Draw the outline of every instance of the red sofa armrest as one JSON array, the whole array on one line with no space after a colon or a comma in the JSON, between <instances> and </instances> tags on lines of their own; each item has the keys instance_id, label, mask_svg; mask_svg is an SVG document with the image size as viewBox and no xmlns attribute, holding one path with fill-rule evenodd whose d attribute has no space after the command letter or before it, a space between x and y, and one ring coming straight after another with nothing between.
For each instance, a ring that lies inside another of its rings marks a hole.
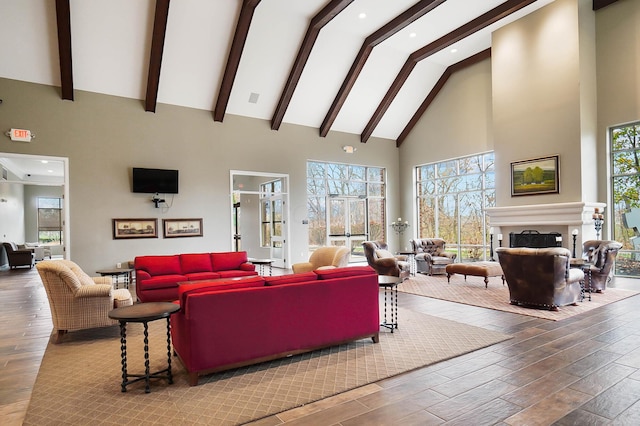
<instances>
[{"instance_id":1,"label":"red sofa armrest","mask_svg":"<svg viewBox=\"0 0 640 426\"><path fill-rule=\"evenodd\" d=\"M251 263L246 262L239 265L239 269L243 271L255 271L255 265Z\"/></svg>"}]
</instances>

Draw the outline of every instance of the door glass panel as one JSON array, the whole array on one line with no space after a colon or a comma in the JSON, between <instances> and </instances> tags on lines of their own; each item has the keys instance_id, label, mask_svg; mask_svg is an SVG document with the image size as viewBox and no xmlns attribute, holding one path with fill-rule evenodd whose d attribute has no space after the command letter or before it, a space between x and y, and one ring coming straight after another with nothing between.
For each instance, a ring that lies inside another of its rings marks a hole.
<instances>
[{"instance_id":1,"label":"door glass panel","mask_svg":"<svg viewBox=\"0 0 640 426\"><path fill-rule=\"evenodd\" d=\"M355 235L364 235L366 231L366 219L365 204L365 200L358 199L356 200L351 200L350 203L350 234Z\"/></svg>"},{"instance_id":2,"label":"door glass panel","mask_svg":"<svg viewBox=\"0 0 640 426\"><path fill-rule=\"evenodd\" d=\"M330 224L329 235L344 235L346 231L346 204L344 199L330 199Z\"/></svg>"}]
</instances>

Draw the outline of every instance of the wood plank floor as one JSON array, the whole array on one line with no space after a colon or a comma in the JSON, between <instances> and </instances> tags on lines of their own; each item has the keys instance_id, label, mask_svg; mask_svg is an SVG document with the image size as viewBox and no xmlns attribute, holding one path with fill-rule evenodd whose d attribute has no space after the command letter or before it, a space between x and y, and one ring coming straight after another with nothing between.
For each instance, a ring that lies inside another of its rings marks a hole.
<instances>
[{"instance_id":1,"label":"wood plank floor","mask_svg":"<svg viewBox=\"0 0 640 426\"><path fill-rule=\"evenodd\" d=\"M405 308L514 335L513 339L478 351L375 383L255 422L258 426L285 425L455 425L640 425L640 295L561 321L556 322L431 299L402 293L399 301ZM37 272L33 270L0 271L0 292L3 302L0 314L0 424L5 425L20 425L25 415L31 392L52 328L48 302ZM613 286L640 290L640 280L615 277Z\"/></svg>"}]
</instances>

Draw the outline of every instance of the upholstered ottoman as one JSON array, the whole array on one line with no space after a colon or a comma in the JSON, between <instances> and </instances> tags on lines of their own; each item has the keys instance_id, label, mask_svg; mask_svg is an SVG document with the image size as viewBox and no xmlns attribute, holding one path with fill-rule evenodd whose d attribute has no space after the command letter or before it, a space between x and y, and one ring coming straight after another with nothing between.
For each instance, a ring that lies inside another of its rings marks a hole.
<instances>
[{"instance_id":1,"label":"upholstered ottoman","mask_svg":"<svg viewBox=\"0 0 640 426\"><path fill-rule=\"evenodd\" d=\"M500 276L504 286L505 280L503 272L499 262L489 261L482 261L481 262L455 263L446 265L446 270L448 282L450 282L450 276L457 273L464 275L466 280L467 275L484 277L485 287L486 289L488 286L488 277Z\"/></svg>"}]
</instances>

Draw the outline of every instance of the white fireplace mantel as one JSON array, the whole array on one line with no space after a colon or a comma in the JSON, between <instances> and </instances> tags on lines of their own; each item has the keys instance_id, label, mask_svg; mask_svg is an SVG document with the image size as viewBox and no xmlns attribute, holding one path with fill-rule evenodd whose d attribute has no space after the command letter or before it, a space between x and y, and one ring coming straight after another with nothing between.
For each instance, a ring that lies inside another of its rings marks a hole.
<instances>
[{"instance_id":1,"label":"white fireplace mantel","mask_svg":"<svg viewBox=\"0 0 640 426\"><path fill-rule=\"evenodd\" d=\"M595 208L604 209L607 204L594 202L571 202L569 203L540 204L516 206L498 207L491 207L486 209L487 214L490 218L491 226L498 227L516 227L537 225L550 226L575 226L590 225L593 223L592 216Z\"/></svg>"},{"instance_id":2,"label":"white fireplace mantel","mask_svg":"<svg viewBox=\"0 0 640 426\"><path fill-rule=\"evenodd\" d=\"M495 229L496 234L506 235L510 232L518 233L527 230L536 230L542 232L558 232L562 235L563 245L568 247L572 238L572 233L576 228L578 232L577 240L580 247L583 241L596 238L596 233L592 216L596 207L603 211L607 204L596 202L571 202L567 203L541 204L487 208L486 212L489 217L490 226Z\"/></svg>"}]
</instances>

